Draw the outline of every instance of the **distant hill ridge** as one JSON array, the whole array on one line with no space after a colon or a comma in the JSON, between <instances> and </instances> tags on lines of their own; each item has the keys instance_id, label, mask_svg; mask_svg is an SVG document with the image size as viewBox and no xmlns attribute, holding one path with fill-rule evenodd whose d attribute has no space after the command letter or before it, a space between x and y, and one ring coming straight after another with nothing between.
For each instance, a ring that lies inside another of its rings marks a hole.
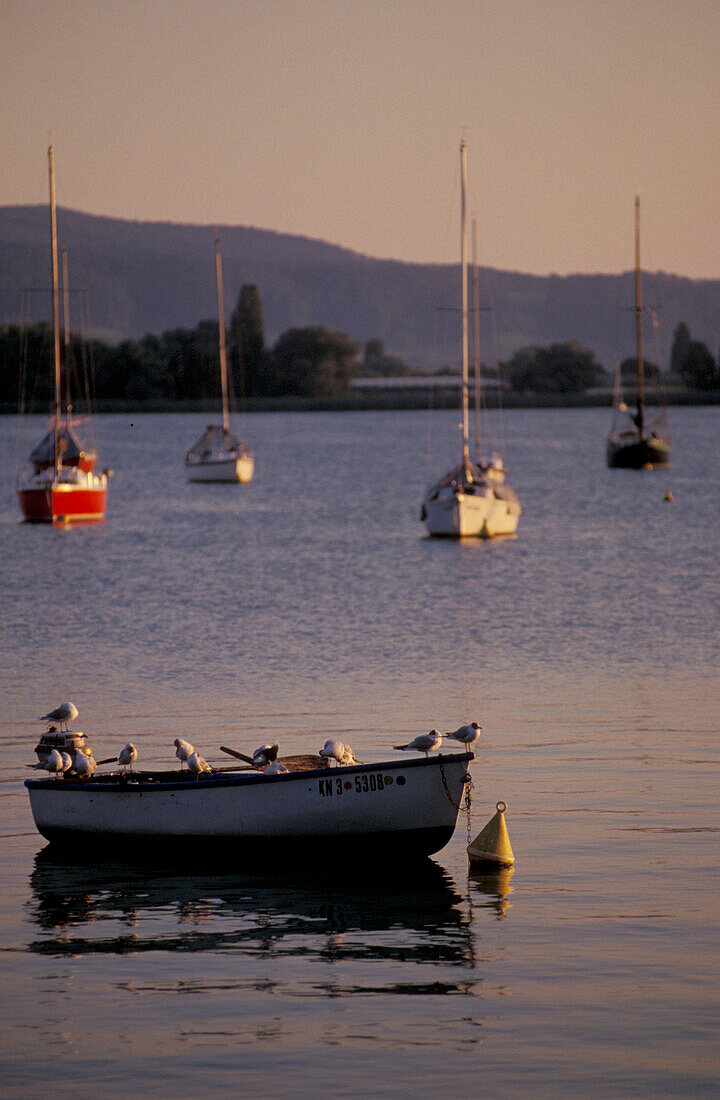
<instances>
[{"instance_id":1,"label":"distant hill ridge","mask_svg":"<svg viewBox=\"0 0 720 1100\"><path fill-rule=\"evenodd\" d=\"M400 355L413 367L428 370L457 365L459 354L457 307L459 275L457 264L415 264L372 258L323 241L251 227L221 226L226 307L229 315L244 283L256 283L261 296L268 344L289 328L319 325L345 332L356 340L382 339L389 353ZM125 220L95 216L62 208L58 210L59 245L67 248L71 287L87 289L92 332L109 342L198 325L199 320L215 317L214 227ZM494 361L494 327L501 359L522 346L574 340L593 349L601 363L611 371L616 361L634 353L633 321L628 309L634 301L633 274L540 276L480 268L482 358ZM656 314L658 325L645 325L645 356L667 368L674 327L681 321L717 356L720 339L720 280L695 280L660 272L643 275L644 301ZM23 287L48 287L48 214L46 206L0 206L0 323L22 321ZM50 312L47 292L31 294L31 320L46 318Z\"/></svg>"}]
</instances>

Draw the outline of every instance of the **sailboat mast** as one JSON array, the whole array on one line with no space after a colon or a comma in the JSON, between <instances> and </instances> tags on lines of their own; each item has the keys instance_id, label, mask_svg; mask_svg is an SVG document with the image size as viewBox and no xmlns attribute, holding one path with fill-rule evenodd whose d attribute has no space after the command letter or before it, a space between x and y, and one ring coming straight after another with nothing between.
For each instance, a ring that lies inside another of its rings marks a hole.
<instances>
[{"instance_id":1,"label":"sailboat mast","mask_svg":"<svg viewBox=\"0 0 720 1100\"><path fill-rule=\"evenodd\" d=\"M223 428L226 433L229 429L227 366L226 351L226 338L221 251L219 238L216 238L215 245L217 292L218 308L219 350L221 378Z\"/></svg>"},{"instance_id":2,"label":"sailboat mast","mask_svg":"<svg viewBox=\"0 0 720 1100\"><path fill-rule=\"evenodd\" d=\"M464 471L469 464L469 451L468 447L469 429L468 374L468 296L467 273L467 239L466 216L466 183L467 167L466 144L463 137L460 148L461 162L461 280L462 320L462 393L461 397L462 413L462 463Z\"/></svg>"},{"instance_id":3,"label":"sailboat mast","mask_svg":"<svg viewBox=\"0 0 720 1100\"><path fill-rule=\"evenodd\" d=\"M635 304L636 326L637 389L638 421L638 430L642 435L642 428L644 396L643 380L644 376L642 326L642 314L643 310L640 253L640 196L636 194L635 203Z\"/></svg>"},{"instance_id":4,"label":"sailboat mast","mask_svg":"<svg viewBox=\"0 0 720 1100\"><path fill-rule=\"evenodd\" d=\"M71 408L70 401L70 330L69 307L69 284L67 248L61 249L62 265L63 313L63 336L65 371L65 412L66 426L69 421Z\"/></svg>"},{"instance_id":5,"label":"sailboat mast","mask_svg":"<svg viewBox=\"0 0 720 1100\"><path fill-rule=\"evenodd\" d=\"M55 436L54 459L56 475L58 475L60 464L61 389L59 310L57 236L56 208L53 146L48 148L50 205L51 253L52 320L53 334L54 388L54 432Z\"/></svg>"},{"instance_id":6,"label":"sailboat mast","mask_svg":"<svg viewBox=\"0 0 720 1100\"><path fill-rule=\"evenodd\" d=\"M473 357L474 379L474 406L475 452L476 458L480 456L481 446L481 389L479 343L479 285L477 261L477 246L476 219L472 218L472 263L473 311Z\"/></svg>"}]
</instances>

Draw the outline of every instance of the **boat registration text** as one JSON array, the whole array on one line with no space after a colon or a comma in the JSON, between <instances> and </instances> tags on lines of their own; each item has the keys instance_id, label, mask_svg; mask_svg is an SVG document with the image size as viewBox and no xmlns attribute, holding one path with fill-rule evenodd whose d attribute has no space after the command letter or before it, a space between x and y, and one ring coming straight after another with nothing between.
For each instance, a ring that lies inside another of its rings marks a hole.
<instances>
[{"instance_id":1,"label":"boat registration text","mask_svg":"<svg viewBox=\"0 0 720 1100\"><path fill-rule=\"evenodd\" d=\"M323 797L337 797L349 793L355 793L359 794L384 791L385 786L389 786L396 782L401 786L405 784L405 778L401 776L394 780L392 776L375 773L365 773L354 776L354 781L347 777L338 776L318 779L318 794Z\"/></svg>"}]
</instances>

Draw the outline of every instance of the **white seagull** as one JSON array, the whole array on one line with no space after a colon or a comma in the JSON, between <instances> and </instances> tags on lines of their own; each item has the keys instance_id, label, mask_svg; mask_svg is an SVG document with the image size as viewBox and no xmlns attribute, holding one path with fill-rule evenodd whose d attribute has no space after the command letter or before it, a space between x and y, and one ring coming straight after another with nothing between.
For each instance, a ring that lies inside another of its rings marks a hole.
<instances>
[{"instance_id":1,"label":"white seagull","mask_svg":"<svg viewBox=\"0 0 720 1100\"><path fill-rule=\"evenodd\" d=\"M118 763L122 766L127 767L129 766L132 772L132 765L137 761L138 755L136 748L133 743L128 742L121 751L118 757Z\"/></svg>"},{"instance_id":2,"label":"white seagull","mask_svg":"<svg viewBox=\"0 0 720 1100\"><path fill-rule=\"evenodd\" d=\"M208 773L212 771L211 767L197 751L193 751L187 758L188 767L197 777L204 773Z\"/></svg>"},{"instance_id":3,"label":"white seagull","mask_svg":"<svg viewBox=\"0 0 720 1100\"><path fill-rule=\"evenodd\" d=\"M96 769L96 762L93 757L82 752L78 751L75 756L75 770L78 776L90 778Z\"/></svg>"},{"instance_id":4,"label":"white seagull","mask_svg":"<svg viewBox=\"0 0 720 1100\"><path fill-rule=\"evenodd\" d=\"M59 773L61 773L63 769L63 763L61 753L54 748L46 757L42 765L50 774L54 774L56 779Z\"/></svg>"},{"instance_id":5,"label":"white seagull","mask_svg":"<svg viewBox=\"0 0 720 1100\"><path fill-rule=\"evenodd\" d=\"M433 729L427 734L421 734L416 737L409 743L405 745L399 745L393 746L397 750L414 750L423 752L427 758L429 752L440 748L442 741L442 734L437 730Z\"/></svg>"},{"instance_id":6,"label":"white seagull","mask_svg":"<svg viewBox=\"0 0 720 1100\"><path fill-rule=\"evenodd\" d=\"M476 722L472 722L466 725L463 725L453 732L446 732L444 737L455 740L465 745L468 753L470 752L470 745L477 741L482 731L481 726Z\"/></svg>"},{"instance_id":7,"label":"white seagull","mask_svg":"<svg viewBox=\"0 0 720 1100\"><path fill-rule=\"evenodd\" d=\"M324 747L319 751L319 755L324 758L329 766L332 759L336 760L337 764L341 763L343 754L345 751L345 747L344 743L336 739L328 739L325 743Z\"/></svg>"},{"instance_id":8,"label":"white seagull","mask_svg":"<svg viewBox=\"0 0 720 1100\"><path fill-rule=\"evenodd\" d=\"M193 745L186 741L180 738L175 738L174 743L176 750L175 755L180 760L181 770L184 762L188 762L189 758L195 751Z\"/></svg>"},{"instance_id":9,"label":"white seagull","mask_svg":"<svg viewBox=\"0 0 720 1100\"><path fill-rule=\"evenodd\" d=\"M73 765L72 756L68 753L63 751L60 755L62 759L62 772L66 773L72 769Z\"/></svg>"},{"instance_id":10,"label":"white seagull","mask_svg":"<svg viewBox=\"0 0 720 1100\"><path fill-rule=\"evenodd\" d=\"M264 774L269 775L275 775L288 773L292 770L281 761L277 760L273 760L264 768Z\"/></svg>"},{"instance_id":11,"label":"white seagull","mask_svg":"<svg viewBox=\"0 0 720 1100\"><path fill-rule=\"evenodd\" d=\"M271 744L266 744L255 750L252 757L252 764L257 767L262 767L276 760L279 752L279 743L273 743Z\"/></svg>"},{"instance_id":12,"label":"white seagull","mask_svg":"<svg viewBox=\"0 0 720 1100\"><path fill-rule=\"evenodd\" d=\"M350 746L344 745L342 754L339 763L343 766L349 766L357 763L354 752Z\"/></svg>"},{"instance_id":13,"label":"white seagull","mask_svg":"<svg viewBox=\"0 0 720 1100\"><path fill-rule=\"evenodd\" d=\"M61 732L64 727L67 732L68 724L78 717L78 710L72 702L64 702L44 716L40 716L39 720L49 722L59 722Z\"/></svg>"}]
</instances>

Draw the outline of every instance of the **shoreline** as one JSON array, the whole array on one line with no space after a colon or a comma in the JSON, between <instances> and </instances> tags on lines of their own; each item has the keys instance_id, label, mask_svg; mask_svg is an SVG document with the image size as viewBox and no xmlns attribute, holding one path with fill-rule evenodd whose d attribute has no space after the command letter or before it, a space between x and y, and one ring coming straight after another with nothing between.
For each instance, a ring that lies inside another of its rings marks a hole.
<instances>
[{"instance_id":1,"label":"shoreline","mask_svg":"<svg viewBox=\"0 0 720 1100\"><path fill-rule=\"evenodd\" d=\"M458 386L433 386L408 389L387 387L379 388L364 387L338 397L316 397L282 396L246 399L234 411L242 415L263 412L350 412L373 411L423 411L458 407ZM485 410L542 409L612 407L612 391L599 391L574 395L504 393L501 405L494 398L485 403ZM163 399L152 401L101 400L94 403L93 414L146 413L202 413L215 416L220 408L219 402L188 401ZM664 404L668 407L679 406L712 406L720 404L720 391L700 392L679 389L665 394ZM0 403L0 415L18 415L17 406L9 403ZM40 410L25 410L24 415L46 415L47 408Z\"/></svg>"}]
</instances>

